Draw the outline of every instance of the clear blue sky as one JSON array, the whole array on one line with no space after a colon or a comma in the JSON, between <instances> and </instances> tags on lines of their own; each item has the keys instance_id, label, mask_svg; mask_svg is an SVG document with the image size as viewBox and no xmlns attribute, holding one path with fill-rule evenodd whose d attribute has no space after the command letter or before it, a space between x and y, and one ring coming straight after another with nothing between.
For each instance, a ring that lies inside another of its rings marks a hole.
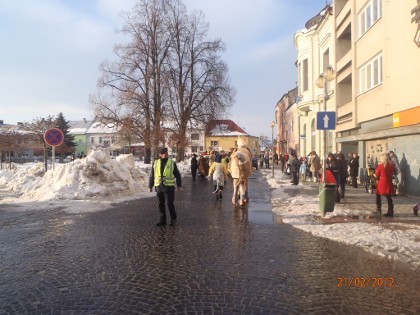
<instances>
[{"instance_id":1,"label":"clear blue sky","mask_svg":"<svg viewBox=\"0 0 420 315\"><path fill-rule=\"evenodd\" d=\"M136 0L0 0L0 118L4 123L31 122L34 118L55 115L62 111L67 120L92 119L93 114L88 101L89 95L96 92L96 82L99 75L98 66L103 60L114 60L113 45L121 40L115 30L121 26L120 11L133 8ZM228 47L222 58L228 63L231 82L237 91L236 102L230 112L230 118L253 135L271 135L270 123L274 118L274 106L284 93L296 86L297 70L294 64L297 55L293 43L294 32L303 29L307 20L318 13L327 4L324 0L183 0L189 10L201 10L210 26L209 38L221 38Z\"/></svg>"}]
</instances>

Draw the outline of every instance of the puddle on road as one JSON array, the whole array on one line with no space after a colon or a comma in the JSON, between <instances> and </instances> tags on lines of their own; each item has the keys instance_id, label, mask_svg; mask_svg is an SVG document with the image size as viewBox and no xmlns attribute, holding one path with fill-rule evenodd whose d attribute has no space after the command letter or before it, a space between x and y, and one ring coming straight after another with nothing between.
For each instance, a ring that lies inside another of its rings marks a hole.
<instances>
[{"instance_id":1,"label":"puddle on road","mask_svg":"<svg viewBox=\"0 0 420 315\"><path fill-rule=\"evenodd\" d=\"M256 202L251 202L248 206L248 220L253 223L266 224L272 224L276 223L277 219L277 214L276 214L272 211L272 207L271 204L260 203Z\"/></svg>"}]
</instances>

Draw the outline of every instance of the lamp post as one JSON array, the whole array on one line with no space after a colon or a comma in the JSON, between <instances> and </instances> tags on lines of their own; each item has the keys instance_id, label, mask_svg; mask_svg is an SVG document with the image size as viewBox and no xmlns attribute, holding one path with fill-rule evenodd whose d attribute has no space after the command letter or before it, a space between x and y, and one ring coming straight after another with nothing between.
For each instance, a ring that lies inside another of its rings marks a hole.
<instances>
[{"instance_id":1,"label":"lamp post","mask_svg":"<svg viewBox=\"0 0 420 315\"><path fill-rule=\"evenodd\" d=\"M273 120L271 124L272 132L272 139L271 143L272 147L272 177L274 177L274 131L275 123Z\"/></svg>"},{"instance_id":2,"label":"lamp post","mask_svg":"<svg viewBox=\"0 0 420 315\"><path fill-rule=\"evenodd\" d=\"M323 73L321 73L316 81L316 84L318 88L324 88L323 95L324 111L327 111L327 100L329 99L328 92L328 86L327 82L331 81L335 79L336 73L333 68L332 66L328 66ZM325 183L325 173L326 175L325 165L327 153L327 147L326 130L323 130L323 141L324 145L323 156L324 157L323 164L323 180Z\"/></svg>"}]
</instances>

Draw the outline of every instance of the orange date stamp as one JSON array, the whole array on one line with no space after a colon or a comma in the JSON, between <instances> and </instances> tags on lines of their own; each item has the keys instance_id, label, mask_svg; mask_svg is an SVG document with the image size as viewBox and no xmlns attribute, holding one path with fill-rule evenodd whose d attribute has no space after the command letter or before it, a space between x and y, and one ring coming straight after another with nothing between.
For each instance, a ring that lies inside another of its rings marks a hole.
<instances>
[{"instance_id":1,"label":"orange date stamp","mask_svg":"<svg viewBox=\"0 0 420 315\"><path fill-rule=\"evenodd\" d=\"M395 278L391 277L337 277L338 282L337 286L340 287L394 287L395 285Z\"/></svg>"}]
</instances>

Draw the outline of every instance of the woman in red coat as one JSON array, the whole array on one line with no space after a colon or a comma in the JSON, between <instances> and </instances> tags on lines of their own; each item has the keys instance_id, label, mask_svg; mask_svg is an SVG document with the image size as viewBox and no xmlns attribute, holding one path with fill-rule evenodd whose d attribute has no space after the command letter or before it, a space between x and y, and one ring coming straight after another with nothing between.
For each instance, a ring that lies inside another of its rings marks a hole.
<instances>
[{"instance_id":1,"label":"woman in red coat","mask_svg":"<svg viewBox=\"0 0 420 315\"><path fill-rule=\"evenodd\" d=\"M388 206L388 212L384 215L387 217L393 217L394 211L394 207L391 195L393 191L392 176L395 170L395 165L391 161L387 153L385 153L380 156L380 163L376 171L375 175L378 180L377 188L376 193L376 199L377 211L381 212L381 196L385 196L387 198Z\"/></svg>"}]
</instances>

